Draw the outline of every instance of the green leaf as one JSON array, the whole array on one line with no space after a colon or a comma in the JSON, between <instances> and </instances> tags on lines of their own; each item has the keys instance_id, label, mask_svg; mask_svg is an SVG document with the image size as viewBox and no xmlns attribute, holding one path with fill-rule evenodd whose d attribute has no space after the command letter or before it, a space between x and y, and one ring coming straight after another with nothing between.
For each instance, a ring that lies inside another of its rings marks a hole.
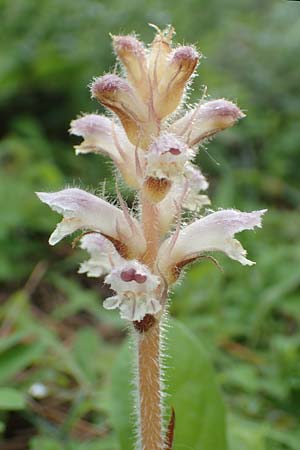
<instances>
[{"instance_id":1,"label":"green leaf","mask_svg":"<svg viewBox=\"0 0 300 450\"><path fill-rule=\"evenodd\" d=\"M0 380L1 382L14 376L18 372L24 369L29 365L35 362L41 355L45 351L45 346L42 342L37 342L30 345L25 345L19 344L2 353L0 356Z\"/></svg>"},{"instance_id":2,"label":"green leaf","mask_svg":"<svg viewBox=\"0 0 300 450\"><path fill-rule=\"evenodd\" d=\"M165 376L169 403L167 411L173 406L176 414L175 437L173 450L179 450L183 448L191 448L199 450L226 450L227 448L224 405L215 379L213 369L201 345L195 336L179 322L172 320L167 332L166 344L168 357L166 362L168 367ZM112 377L112 416L113 424L118 435L122 450L132 450L134 442L134 426L132 417L133 405L131 392L132 388L133 370L130 354L132 350L127 342L121 351L114 367Z\"/></svg>"},{"instance_id":3,"label":"green leaf","mask_svg":"<svg viewBox=\"0 0 300 450\"><path fill-rule=\"evenodd\" d=\"M77 332L76 337L74 344L72 353L79 366L85 374L89 381L96 383L97 379L97 358L92 357L92 355L96 355L100 353L101 344L98 335L94 329L90 327L87 327L82 329Z\"/></svg>"},{"instance_id":4,"label":"green leaf","mask_svg":"<svg viewBox=\"0 0 300 450\"><path fill-rule=\"evenodd\" d=\"M63 446L56 440L55 439L42 436L36 436L31 440L30 445L30 450L63 450Z\"/></svg>"},{"instance_id":5,"label":"green leaf","mask_svg":"<svg viewBox=\"0 0 300 450\"><path fill-rule=\"evenodd\" d=\"M25 399L25 395L21 392L15 389L11 388L0 388L0 410L17 410L24 409L25 407L26 400Z\"/></svg>"}]
</instances>

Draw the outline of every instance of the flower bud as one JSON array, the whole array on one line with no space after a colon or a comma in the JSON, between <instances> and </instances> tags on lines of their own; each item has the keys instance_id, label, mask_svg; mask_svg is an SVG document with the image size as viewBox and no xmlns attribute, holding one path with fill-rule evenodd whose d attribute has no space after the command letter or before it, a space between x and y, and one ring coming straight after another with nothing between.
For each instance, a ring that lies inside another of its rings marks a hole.
<instances>
[{"instance_id":1,"label":"flower bud","mask_svg":"<svg viewBox=\"0 0 300 450\"><path fill-rule=\"evenodd\" d=\"M171 127L171 131L183 137L183 138L188 145L193 146L199 144L208 138L223 130L232 126L240 119L244 118L245 115L233 102L223 99L213 100L201 104L195 109L190 111L183 117L174 123Z\"/></svg>"},{"instance_id":2,"label":"flower bud","mask_svg":"<svg viewBox=\"0 0 300 450\"><path fill-rule=\"evenodd\" d=\"M128 36L113 36L113 46L116 53L120 60L124 65L126 69L128 81L132 84L144 101L148 101L150 96L150 89L147 71L147 61L144 46L135 36L126 35Z\"/></svg>"},{"instance_id":3,"label":"flower bud","mask_svg":"<svg viewBox=\"0 0 300 450\"><path fill-rule=\"evenodd\" d=\"M168 62L168 57L172 50L172 38L175 32L173 27L168 27L162 31L158 29L158 31L152 43L150 53L148 59L149 72L151 83L154 88L157 88L159 83L165 72L166 67Z\"/></svg>"},{"instance_id":4,"label":"flower bud","mask_svg":"<svg viewBox=\"0 0 300 450\"><path fill-rule=\"evenodd\" d=\"M97 98L98 101L116 113L121 121L123 126L130 141L135 145L145 148L149 143L152 135L157 134L157 125L149 120L148 107L140 100L135 91L128 83L127 81L114 74L109 74L95 79L91 86L91 91L92 97Z\"/></svg>"},{"instance_id":5,"label":"flower bud","mask_svg":"<svg viewBox=\"0 0 300 450\"><path fill-rule=\"evenodd\" d=\"M180 103L185 87L188 81L195 69L200 56L194 48L189 46L182 46L174 50L170 55L166 66L164 72L154 93L154 109L158 118L161 119L165 117L174 111Z\"/></svg>"}]
</instances>

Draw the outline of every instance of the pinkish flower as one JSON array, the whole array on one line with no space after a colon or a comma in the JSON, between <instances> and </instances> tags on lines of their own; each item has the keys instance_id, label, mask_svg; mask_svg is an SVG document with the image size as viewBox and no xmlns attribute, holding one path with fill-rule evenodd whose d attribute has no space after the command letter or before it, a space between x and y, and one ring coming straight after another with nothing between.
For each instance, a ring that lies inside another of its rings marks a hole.
<instances>
[{"instance_id":1,"label":"pinkish flower","mask_svg":"<svg viewBox=\"0 0 300 450\"><path fill-rule=\"evenodd\" d=\"M208 251L220 251L225 253L231 258L238 261L244 265L251 265L255 263L246 258L246 251L241 245L238 240L234 239L234 235L244 230L250 230L256 227L261 227L261 217L267 210L256 211L248 213L242 212L235 210L223 210L207 215L207 216L197 220L184 228L178 233L164 241L160 248L157 261L158 267L171 283L177 276L177 269L183 267L185 263L195 259L201 255Z\"/></svg>"},{"instance_id":2,"label":"pinkish flower","mask_svg":"<svg viewBox=\"0 0 300 450\"><path fill-rule=\"evenodd\" d=\"M127 261L115 267L105 279L105 283L109 284L112 289L116 291L116 295L105 300L104 307L108 309L120 308L121 316L122 317L132 321L141 321L146 314L156 314L161 310L162 306L157 298L159 293L157 291L160 284L160 278L149 271L148 267L136 261Z\"/></svg>"},{"instance_id":3,"label":"pinkish flower","mask_svg":"<svg viewBox=\"0 0 300 450\"><path fill-rule=\"evenodd\" d=\"M118 57L125 67L126 69L127 78L130 83L134 87L145 102L149 101L150 97L150 88L147 70L148 72L147 63L147 55L143 43L138 40L134 35L126 35L124 36L112 36L114 49Z\"/></svg>"},{"instance_id":4,"label":"pinkish flower","mask_svg":"<svg viewBox=\"0 0 300 450\"><path fill-rule=\"evenodd\" d=\"M163 119L175 110L179 105L185 88L188 81L196 68L200 55L192 46L182 46L172 51L168 56L165 67L159 78L156 77L153 87L154 108L156 115L159 119Z\"/></svg>"},{"instance_id":5,"label":"pinkish flower","mask_svg":"<svg viewBox=\"0 0 300 450\"><path fill-rule=\"evenodd\" d=\"M72 121L70 125L70 133L84 138L83 142L75 147L77 155L89 153L101 153L111 158L116 166L120 171L129 186L136 188L138 187L138 175L136 171L136 149L129 141L123 128L105 116L94 114L88 114ZM138 158L143 159L142 154Z\"/></svg>"},{"instance_id":6,"label":"pinkish flower","mask_svg":"<svg viewBox=\"0 0 300 450\"><path fill-rule=\"evenodd\" d=\"M245 114L233 103L223 99L211 100L200 104L195 108L186 113L184 116L173 123L170 128L171 131L179 136L190 146L198 145L206 139L227 128L232 126L240 119L244 118Z\"/></svg>"},{"instance_id":7,"label":"pinkish flower","mask_svg":"<svg viewBox=\"0 0 300 450\"><path fill-rule=\"evenodd\" d=\"M139 255L145 251L145 242L141 227L137 220L125 213L120 209L94 195L82 190L76 188L72 188L52 193L36 193L41 201L49 205L55 211L63 215L63 219L57 226L55 230L50 237L49 241L50 245L54 245L67 236L78 230L84 230L95 231L101 233L120 245L123 245L128 254Z\"/></svg>"}]
</instances>

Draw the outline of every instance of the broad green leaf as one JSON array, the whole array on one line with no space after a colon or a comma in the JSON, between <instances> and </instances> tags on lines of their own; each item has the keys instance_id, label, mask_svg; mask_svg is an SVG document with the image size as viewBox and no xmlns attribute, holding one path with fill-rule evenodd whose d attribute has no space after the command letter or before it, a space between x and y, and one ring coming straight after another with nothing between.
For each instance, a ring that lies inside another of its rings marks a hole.
<instances>
[{"instance_id":1,"label":"broad green leaf","mask_svg":"<svg viewBox=\"0 0 300 450\"><path fill-rule=\"evenodd\" d=\"M16 389L3 387L4 388L0 388L0 410L18 410L23 409L25 408L25 404L26 402L24 394Z\"/></svg>"},{"instance_id":2,"label":"broad green leaf","mask_svg":"<svg viewBox=\"0 0 300 450\"><path fill-rule=\"evenodd\" d=\"M167 332L166 345L168 357L166 363L168 367L165 375L168 395L169 410L174 407L176 415L175 438L173 450L179 450L186 448L201 450L227 450L224 405L214 377L213 369L201 345L195 336L179 322L172 320ZM132 395L133 366L130 347L127 341L120 353L113 370L112 379L112 420L120 441L121 450L132 450L134 442L134 435Z\"/></svg>"}]
</instances>

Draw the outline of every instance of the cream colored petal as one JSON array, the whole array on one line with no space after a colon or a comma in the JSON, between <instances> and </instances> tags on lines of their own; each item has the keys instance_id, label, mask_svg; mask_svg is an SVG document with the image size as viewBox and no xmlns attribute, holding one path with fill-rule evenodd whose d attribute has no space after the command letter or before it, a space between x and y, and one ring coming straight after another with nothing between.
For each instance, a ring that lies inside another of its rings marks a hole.
<instances>
[{"instance_id":1,"label":"cream colored petal","mask_svg":"<svg viewBox=\"0 0 300 450\"><path fill-rule=\"evenodd\" d=\"M156 115L159 119L162 119L174 111L180 103L185 88L188 81L196 67L200 56L194 48L189 46L182 46L177 48L170 54L166 67L158 84L157 89L154 89L154 97L153 102Z\"/></svg>"},{"instance_id":2,"label":"cream colored petal","mask_svg":"<svg viewBox=\"0 0 300 450\"><path fill-rule=\"evenodd\" d=\"M144 252L146 246L141 227L137 221L129 215L128 211L125 212L98 197L87 192L76 188L71 188L52 193L37 193L38 197L52 209L63 215L64 219L58 226L50 238L49 243L53 245L60 241L64 237L79 229L84 229L98 232L118 241L120 241L131 247L134 253L140 254Z\"/></svg>"},{"instance_id":3,"label":"cream colored petal","mask_svg":"<svg viewBox=\"0 0 300 450\"><path fill-rule=\"evenodd\" d=\"M92 114L88 114L72 121L70 125L70 133L84 138L83 142L79 145L75 146L76 154L95 153L102 153L112 158L117 163L122 161L122 156L120 151L127 154L130 153L134 156L134 146L129 142L123 129L117 124L110 119L102 115Z\"/></svg>"},{"instance_id":4,"label":"cream colored petal","mask_svg":"<svg viewBox=\"0 0 300 450\"><path fill-rule=\"evenodd\" d=\"M103 303L103 307L106 309L110 310L111 309L115 309L119 307L121 303L121 298L120 300L119 296L114 296L107 298Z\"/></svg>"},{"instance_id":5,"label":"cream colored petal","mask_svg":"<svg viewBox=\"0 0 300 450\"><path fill-rule=\"evenodd\" d=\"M80 247L85 250L90 254L90 258L82 263L78 271L80 273L86 273L88 277L99 277L108 273L115 265L120 264L123 260L116 250L112 243L102 235L98 233L90 233L83 236L80 241Z\"/></svg>"},{"instance_id":6,"label":"cream colored petal","mask_svg":"<svg viewBox=\"0 0 300 450\"><path fill-rule=\"evenodd\" d=\"M119 59L125 66L128 80L135 88L140 95L143 101L149 101L150 95L150 88L148 76L146 52L143 43L138 40L134 35L122 35L120 36L112 36L114 49Z\"/></svg>"},{"instance_id":7,"label":"cream colored petal","mask_svg":"<svg viewBox=\"0 0 300 450\"><path fill-rule=\"evenodd\" d=\"M189 146L198 145L206 139L225 129L233 126L237 121L246 115L232 102L222 99L217 100L213 100L201 103L199 106L186 113L183 117L174 122L170 127L170 131L182 137Z\"/></svg>"},{"instance_id":8,"label":"cream colored petal","mask_svg":"<svg viewBox=\"0 0 300 450\"><path fill-rule=\"evenodd\" d=\"M256 211L248 213L232 210L224 210L213 213L194 222L183 229L179 233L176 240L171 238L167 239L162 245L159 251L158 260L158 266L163 273L169 274L175 266L182 264L186 260L198 256L208 251L221 251L227 254L229 257L238 261L245 266L255 264L246 258L246 251L236 239L234 239L234 235L244 230L251 230L257 227L261 227L261 218L266 210Z\"/></svg>"}]
</instances>

